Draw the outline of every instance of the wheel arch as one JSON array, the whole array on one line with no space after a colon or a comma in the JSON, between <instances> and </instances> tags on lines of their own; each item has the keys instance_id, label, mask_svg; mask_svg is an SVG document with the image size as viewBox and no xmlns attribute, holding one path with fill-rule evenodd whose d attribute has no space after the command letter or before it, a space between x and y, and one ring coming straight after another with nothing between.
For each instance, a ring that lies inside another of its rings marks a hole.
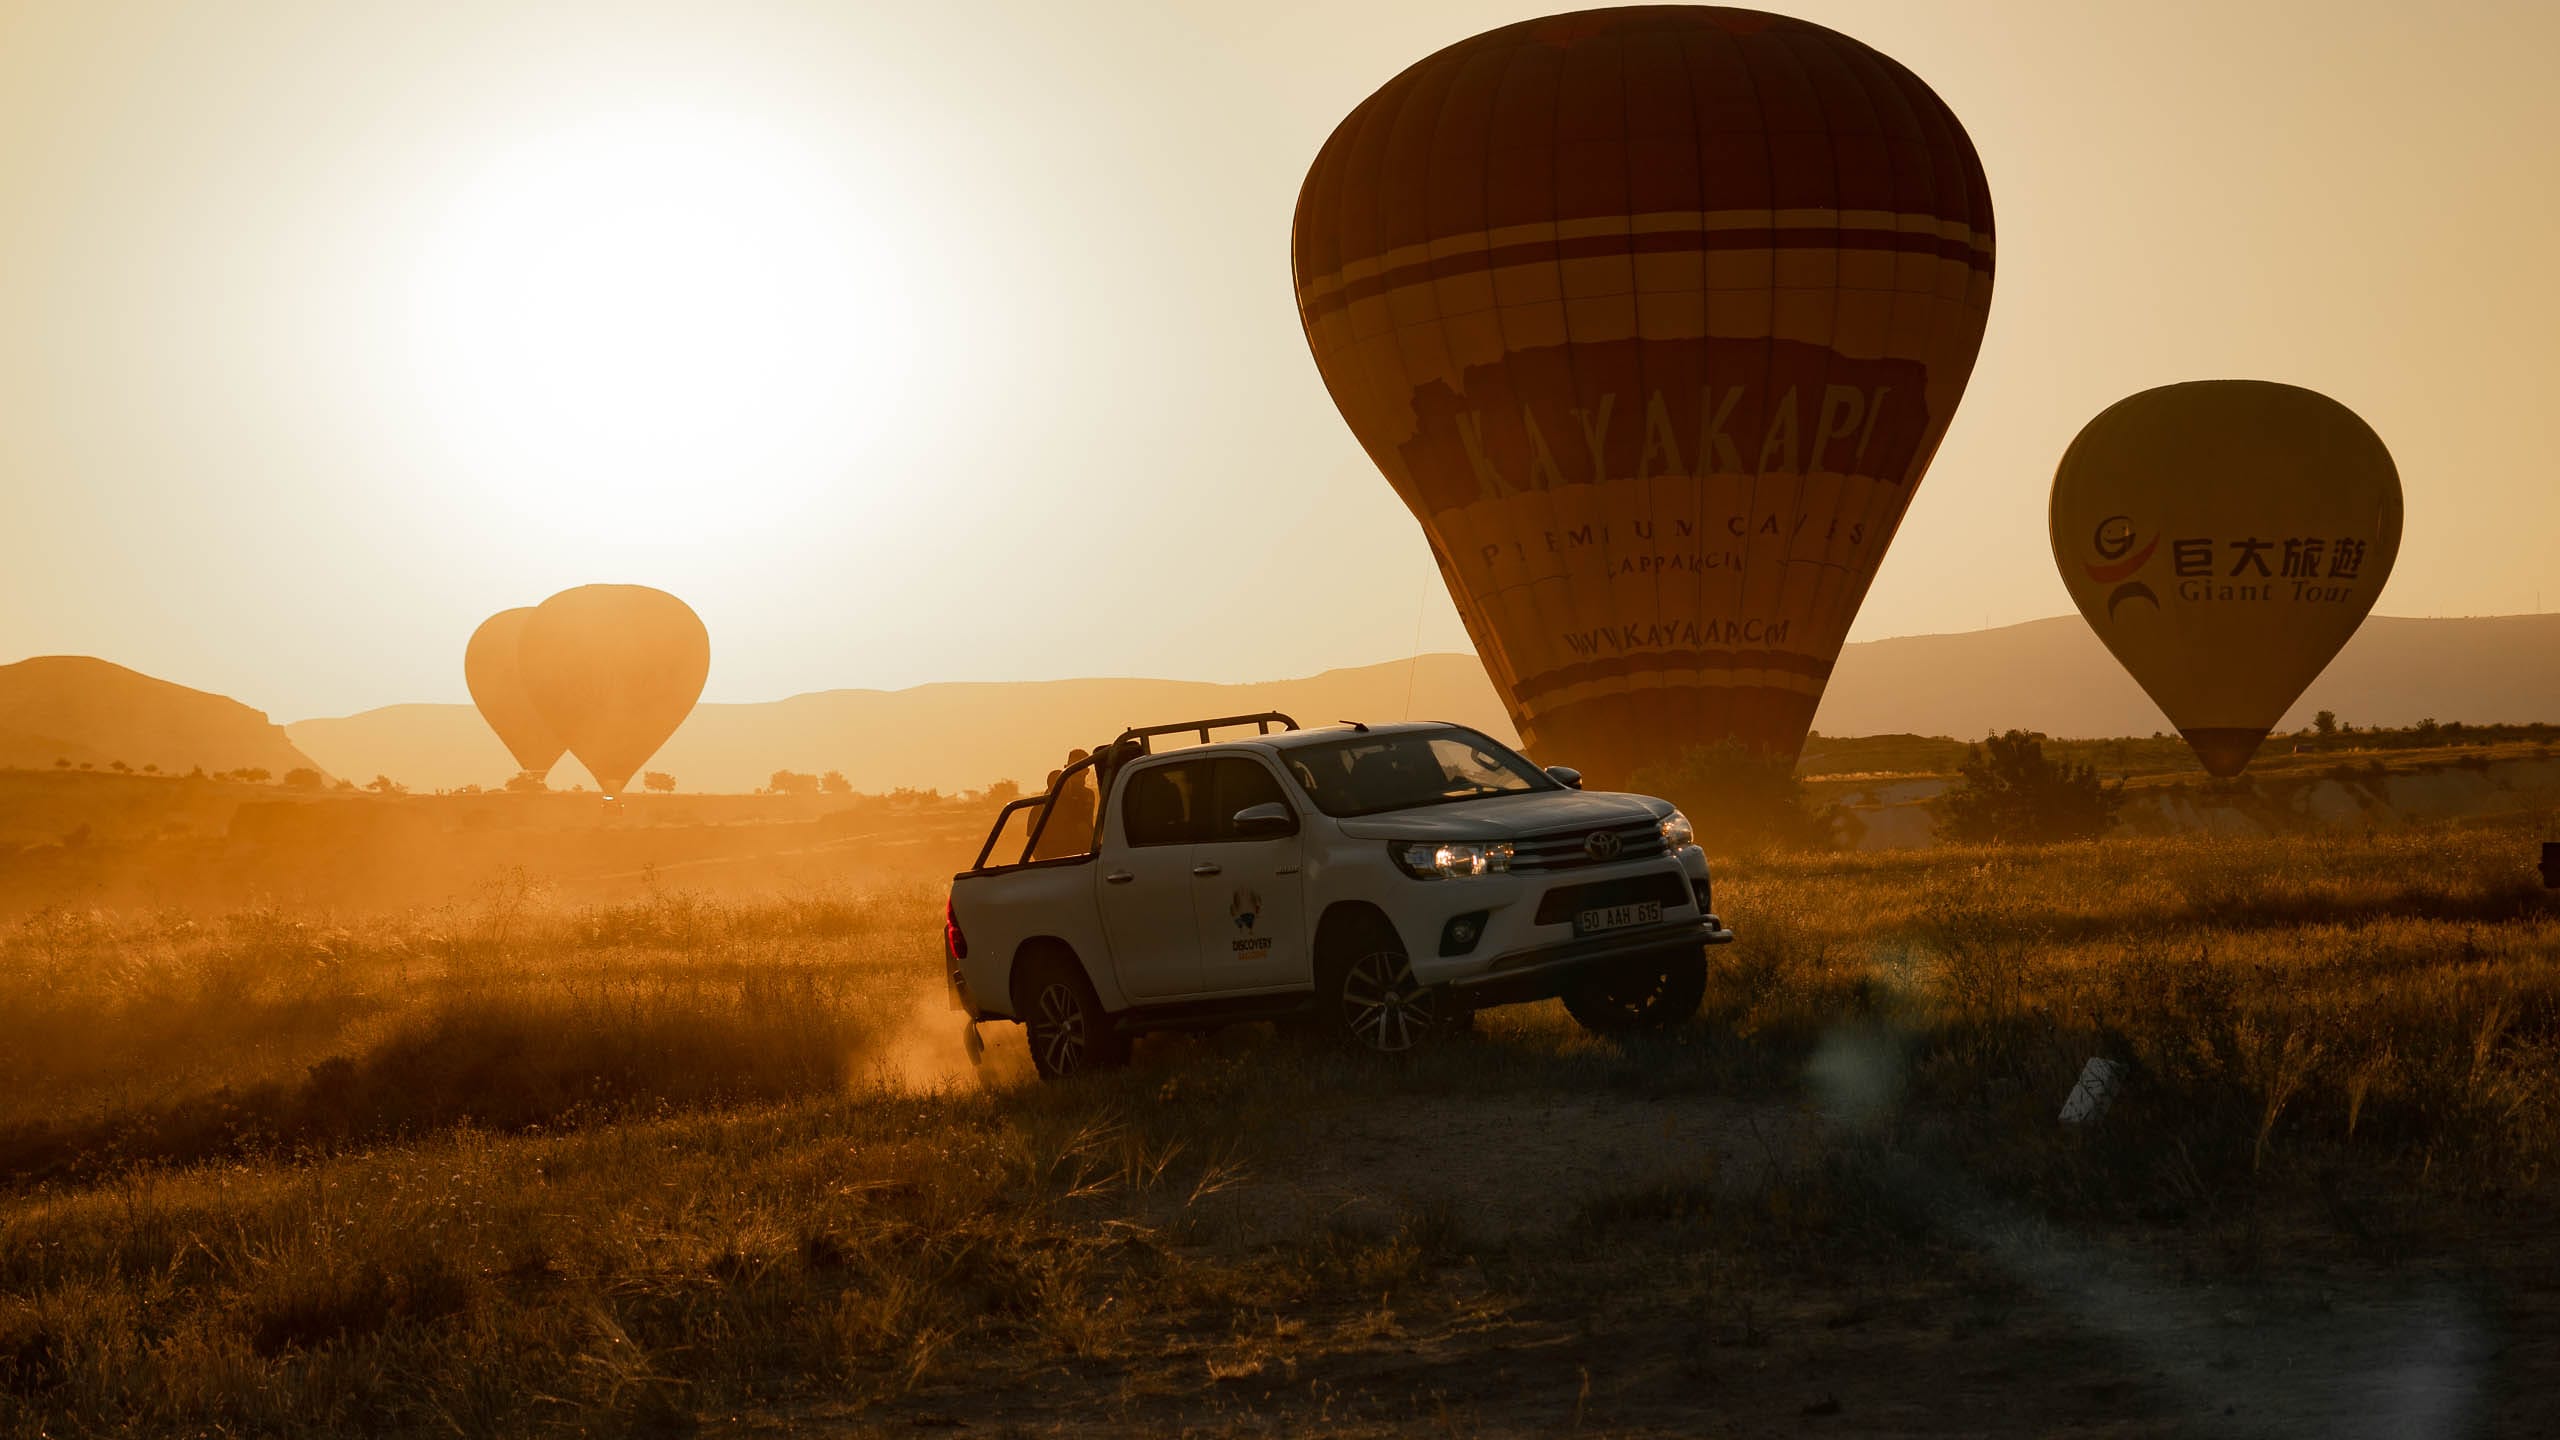
<instances>
[{"instance_id":1,"label":"wheel arch","mask_svg":"<svg viewBox=\"0 0 2560 1440\"><path fill-rule=\"evenodd\" d=\"M1029 997L1023 992L1022 983L1027 972L1037 961L1053 958L1062 959L1083 973L1088 986L1094 985L1092 973L1072 944L1059 936L1043 934L1028 937L1017 945L1010 963L1006 981L1006 993L1017 1020L1028 1016Z\"/></svg>"},{"instance_id":2,"label":"wheel arch","mask_svg":"<svg viewBox=\"0 0 2560 1440\"><path fill-rule=\"evenodd\" d=\"M1348 949L1364 938L1384 934L1400 946L1405 943L1398 929L1382 907L1369 900L1343 899L1330 904L1319 918L1311 948L1320 989L1324 975L1334 966L1348 962Z\"/></svg>"}]
</instances>

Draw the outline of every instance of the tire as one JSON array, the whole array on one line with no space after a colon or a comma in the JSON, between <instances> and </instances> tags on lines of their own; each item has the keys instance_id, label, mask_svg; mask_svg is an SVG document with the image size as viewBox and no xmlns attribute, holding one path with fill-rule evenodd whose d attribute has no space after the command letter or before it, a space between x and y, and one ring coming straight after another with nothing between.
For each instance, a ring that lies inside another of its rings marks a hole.
<instances>
[{"instance_id":1,"label":"tire","mask_svg":"<svg viewBox=\"0 0 2560 1440\"><path fill-rule=\"evenodd\" d=\"M1113 1026L1081 965L1068 955L1050 951L1028 960L1018 984L1018 1003L1035 1069L1042 1080L1056 1080L1120 1066L1128 1059L1128 1042Z\"/></svg>"},{"instance_id":2,"label":"tire","mask_svg":"<svg viewBox=\"0 0 2560 1440\"><path fill-rule=\"evenodd\" d=\"M1340 955L1327 968L1328 980L1319 993L1320 1014L1331 1034L1361 1050L1388 1055L1408 1053L1425 1044L1443 1028L1439 992L1416 981L1401 941L1386 927L1371 923L1346 936Z\"/></svg>"},{"instance_id":3,"label":"tire","mask_svg":"<svg viewBox=\"0 0 2560 1440\"><path fill-rule=\"evenodd\" d=\"M1665 1029L1695 1017L1703 1002L1706 979L1706 959L1703 949L1663 957L1656 966L1609 971L1592 976L1567 989L1561 998L1573 1018L1594 1035L1613 1036Z\"/></svg>"}]
</instances>

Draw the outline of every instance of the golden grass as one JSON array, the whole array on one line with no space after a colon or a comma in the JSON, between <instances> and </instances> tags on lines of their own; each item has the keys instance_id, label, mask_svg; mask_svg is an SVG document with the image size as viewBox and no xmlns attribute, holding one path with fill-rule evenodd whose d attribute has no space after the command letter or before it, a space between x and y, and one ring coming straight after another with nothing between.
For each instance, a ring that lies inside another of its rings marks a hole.
<instances>
[{"instance_id":1,"label":"golden grass","mask_svg":"<svg viewBox=\"0 0 2560 1440\"><path fill-rule=\"evenodd\" d=\"M1720 954L1707 1016L1678 1034L1618 1047L1580 1036L1552 1005L1511 1012L1411 1064L1379 1065L1265 1034L1151 1044L1128 1073L1055 1089L966 1079L939 991L939 896L925 890L734 903L672 893L621 907L561 908L516 880L434 913L392 916L40 914L0 939L0 1434L685 1432L706 1417L754 1412L896 1417L983 1384L1045 1385L1159 1420L1236 1386L1281 1384L1333 1346L1391 1344L1416 1307L1459 1305L1432 1281L1465 1262L1482 1310L1710 1283L1716 1255L1820 1267L1847 1253L1891 1257L1935 1222L1894 1177L1916 1163L2077 1223L2190 1227L2289 1205L2325 1207L2363 1244L2425 1247L2452 1218L2541 1187L2560 1115L2560 913L2532 877L2529 826L2507 822L2350 840L2170 841L1766 860L1727 866L1718 900L1746 940ZM1388 1220L1275 1216L1236 1197L1285 1186L1341 1107L1552 1095L1753 1097L1823 1109L1832 1139L1735 1208L1717 1180L1631 1182L1572 1206L1555 1255L1496 1252L1465 1207L1407 1207ZM2053 1111L2089 1055L2123 1061L2133 1077L2102 1126L2065 1132Z\"/></svg>"}]
</instances>

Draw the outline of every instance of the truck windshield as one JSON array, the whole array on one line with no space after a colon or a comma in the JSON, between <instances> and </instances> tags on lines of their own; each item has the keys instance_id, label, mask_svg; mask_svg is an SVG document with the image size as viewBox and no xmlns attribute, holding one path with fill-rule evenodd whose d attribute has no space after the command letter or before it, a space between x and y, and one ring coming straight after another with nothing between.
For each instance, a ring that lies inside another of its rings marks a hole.
<instances>
[{"instance_id":1,"label":"truck windshield","mask_svg":"<svg viewBox=\"0 0 2560 1440\"><path fill-rule=\"evenodd\" d=\"M1333 818L1354 817L1508 794L1560 788L1556 782L1523 757L1481 734L1461 728L1435 732L1353 736L1334 742L1289 749L1287 765L1319 809Z\"/></svg>"}]
</instances>

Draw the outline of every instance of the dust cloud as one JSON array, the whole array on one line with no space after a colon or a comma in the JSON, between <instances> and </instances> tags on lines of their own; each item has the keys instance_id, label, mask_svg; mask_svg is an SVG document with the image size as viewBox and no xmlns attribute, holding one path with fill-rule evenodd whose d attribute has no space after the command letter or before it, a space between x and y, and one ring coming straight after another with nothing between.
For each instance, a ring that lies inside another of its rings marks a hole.
<instances>
[{"instance_id":1,"label":"dust cloud","mask_svg":"<svg viewBox=\"0 0 2560 1440\"><path fill-rule=\"evenodd\" d=\"M977 1027L983 1050L973 1061L964 1038L966 1020L938 995L926 995L913 1001L890 1027L877 1049L854 1068L859 1077L883 1088L910 1093L931 1093L965 1086L1007 1091L1035 1082L1036 1076L1021 1026L1005 1022L988 1022Z\"/></svg>"}]
</instances>

